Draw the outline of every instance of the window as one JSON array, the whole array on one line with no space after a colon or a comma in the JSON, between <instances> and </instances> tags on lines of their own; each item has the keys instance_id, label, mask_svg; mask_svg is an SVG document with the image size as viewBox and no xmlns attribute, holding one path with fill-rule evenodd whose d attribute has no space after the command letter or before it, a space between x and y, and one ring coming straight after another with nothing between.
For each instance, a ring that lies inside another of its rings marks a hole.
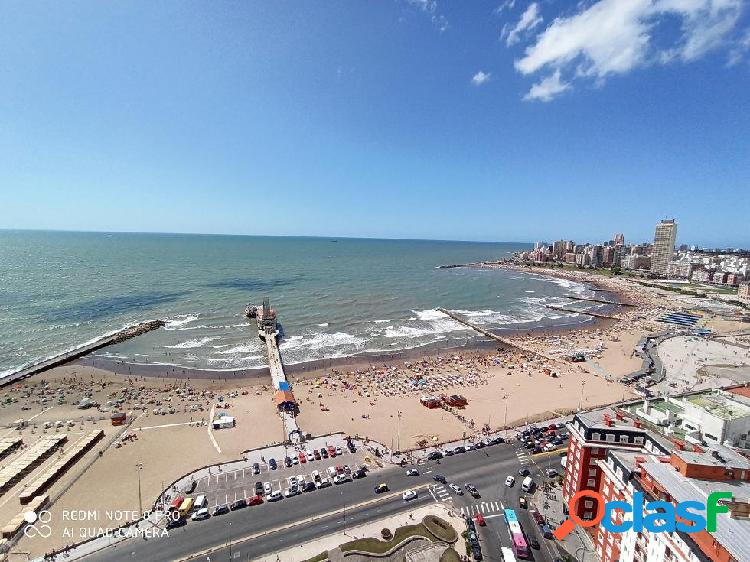
<instances>
[{"instance_id":1,"label":"window","mask_svg":"<svg viewBox=\"0 0 750 562\"><path fill-rule=\"evenodd\" d=\"M635 443L641 445L644 443L644 438L642 437L635 437L634 440Z\"/></svg>"},{"instance_id":2,"label":"window","mask_svg":"<svg viewBox=\"0 0 750 562\"><path fill-rule=\"evenodd\" d=\"M590 511L586 511L585 513L584 511L583 519L588 520L592 519L593 515L594 514Z\"/></svg>"},{"instance_id":3,"label":"window","mask_svg":"<svg viewBox=\"0 0 750 562\"><path fill-rule=\"evenodd\" d=\"M606 441L609 442L615 442L615 434L611 434L611 433L606 435Z\"/></svg>"},{"instance_id":4,"label":"window","mask_svg":"<svg viewBox=\"0 0 750 562\"><path fill-rule=\"evenodd\" d=\"M623 443L628 443L629 441L629 437L627 434L624 434L620 435L620 442Z\"/></svg>"},{"instance_id":5,"label":"window","mask_svg":"<svg viewBox=\"0 0 750 562\"><path fill-rule=\"evenodd\" d=\"M596 484L596 479L594 478L589 478L587 481L587 486L592 487L594 487Z\"/></svg>"},{"instance_id":6,"label":"window","mask_svg":"<svg viewBox=\"0 0 750 562\"><path fill-rule=\"evenodd\" d=\"M588 472L589 477L594 476L594 478L597 474L597 469L595 468L590 468Z\"/></svg>"},{"instance_id":7,"label":"window","mask_svg":"<svg viewBox=\"0 0 750 562\"><path fill-rule=\"evenodd\" d=\"M593 447L591 450L592 454L594 455L598 455L600 453L600 449L597 447Z\"/></svg>"},{"instance_id":8,"label":"window","mask_svg":"<svg viewBox=\"0 0 750 562\"><path fill-rule=\"evenodd\" d=\"M597 432L592 433L591 439L596 441L601 440L601 434Z\"/></svg>"},{"instance_id":9,"label":"window","mask_svg":"<svg viewBox=\"0 0 750 562\"><path fill-rule=\"evenodd\" d=\"M585 500L584 503L584 507L587 508L592 508L594 507L593 502L593 500Z\"/></svg>"}]
</instances>

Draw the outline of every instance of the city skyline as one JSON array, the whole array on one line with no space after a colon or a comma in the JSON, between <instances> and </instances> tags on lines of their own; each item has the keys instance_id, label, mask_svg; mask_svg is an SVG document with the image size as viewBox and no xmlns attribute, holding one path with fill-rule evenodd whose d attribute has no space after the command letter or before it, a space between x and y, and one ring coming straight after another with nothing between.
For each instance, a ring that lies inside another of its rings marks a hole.
<instances>
[{"instance_id":1,"label":"city skyline","mask_svg":"<svg viewBox=\"0 0 750 562\"><path fill-rule=\"evenodd\" d=\"M7 4L0 34L5 72L0 79L0 184L4 186L1 225L6 228L501 241L551 239L561 232L572 239L596 240L616 226L629 240L649 240L655 218L679 216L681 241L708 247L750 246L745 220L750 210L743 192L750 169L748 136L750 93L748 15L741 2L615 2L603 0L570 6L542 3L482 2L466 7L433 1L405 0L382 5L330 4L312 7L262 3L195 5L183 10L167 4L41 6L27 3ZM601 21L617 21L604 42L599 31Z\"/></svg>"}]
</instances>

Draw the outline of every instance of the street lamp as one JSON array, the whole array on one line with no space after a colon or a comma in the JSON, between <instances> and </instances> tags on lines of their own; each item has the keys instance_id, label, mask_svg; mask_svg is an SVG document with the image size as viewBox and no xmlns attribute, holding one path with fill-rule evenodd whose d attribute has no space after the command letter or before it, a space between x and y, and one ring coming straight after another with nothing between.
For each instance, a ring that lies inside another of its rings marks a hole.
<instances>
[{"instance_id":1,"label":"street lamp","mask_svg":"<svg viewBox=\"0 0 750 562\"><path fill-rule=\"evenodd\" d=\"M582 410L582 405L584 394L584 390L586 382L585 380L582 380L581 387L581 393L579 401L578 411Z\"/></svg>"},{"instance_id":2,"label":"street lamp","mask_svg":"<svg viewBox=\"0 0 750 562\"><path fill-rule=\"evenodd\" d=\"M141 472L143 469L143 464L139 462L135 466L137 472L138 482L138 490L139 512L139 517L143 515L142 501L141 478Z\"/></svg>"}]
</instances>

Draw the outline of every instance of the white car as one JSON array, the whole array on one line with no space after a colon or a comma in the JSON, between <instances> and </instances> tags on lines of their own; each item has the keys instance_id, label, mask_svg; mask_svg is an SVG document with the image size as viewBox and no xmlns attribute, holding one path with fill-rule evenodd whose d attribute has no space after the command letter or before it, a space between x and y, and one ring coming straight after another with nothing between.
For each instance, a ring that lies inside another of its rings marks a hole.
<instances>
[{"instance_id":1,"label":"white car","mask_svg":"<svg viewBox=\"0 0 750 562\"><path fill-rule=\"evenodd\" d=\"M473 443L470 442L466 444L465 449L467 452L473 450L475 447Z\"/></svg>"},{"instance_id":2,"label":"white car","mask_svg":"<svg viewBox=\"0 0 750 562\"><path fill-rule=\"evenodd\" d=\"M554 469L554 468L551 468L547 469L546 473L549 478L553 478L557 476L558 474L557 470Z\"/></svg>"},{"instance_id":3,"label":"white car","mask_svg":"<svg viewBox=\"0 0 750 562\"><path fill-rule=\"evenodd\" d=\"M543 448L543 449L545 452L549 452L555 449L555 445L551 443L547 443Z\"/></svg>"},{"instance_id":4,"label":"white car","mask_svg":"<svg viewBox=\"0 0 750 562\"><path fill-rule=\"evenodd\" d=\"M272 490L272 486L270 482L265 482L263 485L264 493L267 495L271 494Z\"/></svg>"},{"instance_id":5,"label":"white car","mask_svg":"<svg viewBox=\"0 0 750 562\"><path fill-rule=\"evenodd\" d=\"M337 456L339 456L343 454L342 449L340 447L336 447L335 449Z\"/></svg>"},{"instance_id":6,"label":"white car","mask_svg":"<svg viewBox=\"0 0 750 562\"><path fill-rule=\"evenodd\" d=\"M506 477L505 484L508 487L513 487L515 480L514 476L510 475Z\"/></svg>"},{"instance_id":7,"label":"white car","mask_svg":"<svg viewBox=\"0 0 750 562\"><path fill-rule=\"evenodd\" d=\"M283 497L283 495L280 490L274 490L274 491L267 495L266 496L265 501L268 502L273 502L281 500Z\"/></svg>"},{"instance_id":8,"label":"white car","mask_svg":"<svg viewBox=\"0 0 750 562\"><path fill-rule=\"evenodd\" d=\"M319 490L320 489L331 486L331 481L327 478L322 478L320 481L316 482L316 486Z\"/></svg>"},{"instance_id":9,"label":"white car","mask_svg":"<svg viewBox=\"0 0 750 562\"><path fill-rule=\"evenodd\" d=\"M458 495L463 495L463 490L455 484L451 482L448 486L452 491Z\"/></svg>"},{"instance_id":10,"label":"white car","mask_svg":"<svg viewBox=\"0 0 750 562\"><path fill-rule=\"evenodd\" d=\"M417 499L418 495L416 491L417 490L406 490L402 495L403 500L406 501L410 501L416 499Z\"/></svg>"},{"instance_id":11,"label":"white car","mask_svg":"<svg viewBox=\"0 0 750 562\"><path fill-rule=\"evenodd\" d=\"M419 471L415 468L411 468L406 471L406 475L409 476L417 476L419 475Z\"/></svg>"},{"instance_id":12,"label":"white car","mask_svg":"<svg viewBox=\"0 0 750 562\"><path fill-rule=\"evenodd\" d=\"M311 474L313 481L316 482L321 478L320 472L318 470L314 470Z\"/></svg>"},{"instance_id":13,"label":"white car","mask_svg":"<svg viewBox=\"0 0 750 562\"><path fill-rule=\"evenodd\" d=\"M306 451L305 454L306 457L308 462L311 462L315 460L314 455L312 452L308 451Z\"/></svg>"},{"instance_id":14,"label":"white car","mask_svg":"<svg viewBox=\"0 0 750 562\"><path fill-rule=\"evenodd\" d=\"M295 496L299 494L299 490L296 486L288 488L284 493L284 497L291 497Z\"/></svg>"},{"instance_id":15,"label":"white car","mask_svg":"<svg viewBox=\"0 0 750 562\"><path fill-rule=\"evenodd\" d=\"M327 472L330 478L334 478L337 474L336 468L333 466L331 466L327 468Z\"/></svg>"},{"instance_id":16,"label":"white car","mask_svg":"<svg viewBox=\"0 0 750 562\"><path fill-rule=\"evenodd\" d=\"M201 508L191 516L191 520L194 521L199 521L210 518L210 514L208 508Z\"/></svg>"},{"instance_id":17,"label":"white car","mask_svg":"<svg viewBox=\"0 0 750 562\"><path fill-rule=\"evenodd\" d=\"M305 479L304 475L297 475L296 478L296 482L299 487L303 486L305 483Z\"/></svg>"},{"instance_id":18,"label":"white car","mask_svg":"<svg viewBox=\"0 0 750 562\"><path fill-rule=\"evenodd\" d=\"M299 461L297 455L293 455L291 458L292 464L294 465L298 465Z\"/></svg>"}]
</instances>

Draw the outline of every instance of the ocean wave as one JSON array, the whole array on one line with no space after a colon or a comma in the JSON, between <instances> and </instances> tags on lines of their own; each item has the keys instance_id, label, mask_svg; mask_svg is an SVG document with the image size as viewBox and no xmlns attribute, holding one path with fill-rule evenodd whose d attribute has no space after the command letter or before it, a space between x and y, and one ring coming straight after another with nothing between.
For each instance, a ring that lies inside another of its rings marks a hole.
<instances>
[{"instance_id":1,"label":"ocean wave","mask_svg":"<svg viewBox=\"0 0 750 562\"><path fill-rule=\"evenodd\" d=\"M377 323L378 324L383 323L387 323L391 321L388 319L376 319L378 320L373 320L373 323Z\"/></svg>"},{"instance_id":2,"label":"ocean wave","mask_svg":"<svg viewBox=\"0 0 750 562\"><path fill-rule=\"evenodd\" d=\"M223 350L218 352L220 354L228 355L242 353L250 353L258 351L258 347L253 345L247 344L240 344L242 345L235 346L227 350Z\"/></svg>"},{"instance_id":3,"label":"ocean wave","mask_svg":"<svg viewBox=\"0 0 750 562\"><path fill-rule=\"evenodd\" d=\"M325 322L323 323L317 324L317 326L322 327L328 327L329 325L329 323Z\"/></svg>"},{"instance_id":4,"label":"ocean wave","mask_svg":"<svg viewBox=\"0 0 750 562\"><path fill-rule=\"evenodd\" d=\"M165 330L173 330L198 319L198 315L192 315L179 315L171 319L167 319L165 326Z\"/></svg>"},{"instance_id":5,"label":"ocean wave","mask_svg":"<svg viewBox=\"0 0 750 562\"><path fill-rule=\"evenodd\" d=\"M412 312L416 314L418 320L426 321L437 320L448 318L444 313L436 309L428 309L424 310L412 310Z\"/></svg>"},{"instance_id":6,"label":"ocean wave","mask_svg":"<svg viewBox=\"0 0 750 562\"><path fill-rule=\"evenodd\" d=\"M359 346L367 341L365 338L342 332L336 332L334 333L315 333L309 336L293 336L289 338L284 338L278 349L282 351L291 351L304 348L314 351L324 348L339 346Z\"/></svg>"},{"instance_id":7,"label":"ocean wave","mask_svg":"<svg viewBox=\"0 0 750 562\"><path fill-rule=\"evenodd\" d=\"M176 349L188 349L197 348L201 347L210 342L219 338L217 337L205 337L201 338L198 338L179 343L175 345L168 345L164 346L165 348Z\"/></svg>"}]
</instances>

